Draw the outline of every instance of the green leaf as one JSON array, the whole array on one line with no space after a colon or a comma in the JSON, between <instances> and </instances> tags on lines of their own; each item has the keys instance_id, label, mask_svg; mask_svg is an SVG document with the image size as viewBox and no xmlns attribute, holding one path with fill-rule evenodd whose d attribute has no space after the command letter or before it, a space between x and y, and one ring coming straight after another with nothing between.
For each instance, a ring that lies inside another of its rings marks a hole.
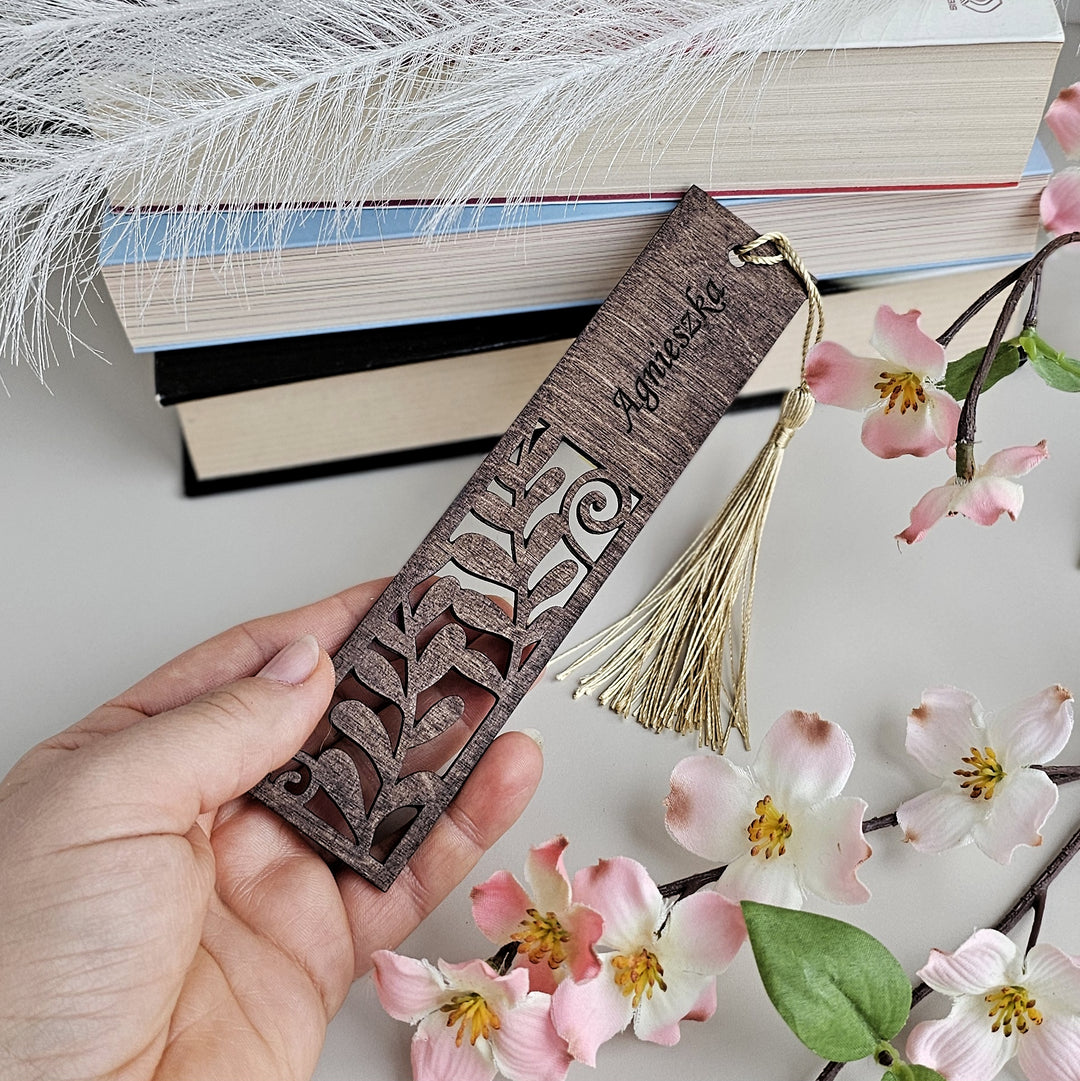
<instances>
[{"instance_id":1,"label":"green leaf","mask_svg":"<svg viewBox=\"0 0 1080 1081\"><path fill-rule=\"evenodd\" d=\"M949 363L942 384L945 390L957 401L966 399L986 348L980 347ZM987 390L1002 378L1013 373L1020 365L1020 351L1013 342L1004 342L998 350L982 389Z\"/></svg>"},{"instance_id":2,"label":"green leaf","mask_svg":"<svg viewBox=\"0 0 1080 1081\"><path fill-rule=\"evenodd\" d=\"M1047 384L1053 388L1068 392L1080 392L1080 362L1055 349L1029 329L1022 334L1018 340L1027 354L1033 368Z\"/></svg>"},{"instance_id":3,"label":"green leaf","mask_svg":"<svg viewBox=\"0 0 1080 1081\"><path fill-rule=\"evenodd\" d=\"M897 960L878 940L850 924L823 916L744 901L741 905L759 973L772 1003L798 1038L814 1053L826 1059L848 1062L871 1055L881 1041L888 1041L904 1025L911 1007L911 984Z\"/></svg>"},{"instance_id":4,"label":"green leaf","mask_svg":"<svg viewBox=\"0 0 1080 1081\"><path fill-rule=\"evenodd\" d=\"M898 1063L883 1075L882 1081L946 1081L941 1074L931 1068L920 1065Z\"/></svg>"}]
</instances>

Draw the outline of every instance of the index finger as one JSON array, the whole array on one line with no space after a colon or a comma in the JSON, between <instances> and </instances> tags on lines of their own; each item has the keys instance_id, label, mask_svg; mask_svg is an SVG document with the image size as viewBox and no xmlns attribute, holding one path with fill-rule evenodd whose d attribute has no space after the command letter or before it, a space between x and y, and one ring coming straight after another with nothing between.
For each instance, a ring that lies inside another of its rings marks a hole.
<instances>
[{"instance_id":1,"label":"index finger","mask_svg":"<svg viewBox=\"0 0 1080 1081\"><path fill-rule=\"evenodd\" d=\"M176 708L211 690L257 672L284 647L306 634L313 634L327 652L333 653L352 632L391 579L380 579L357 585L317 602L289 611L244 622L182 653L106 704L105 709L132 710L148 716Z\"/></svg>"}]
</instances>

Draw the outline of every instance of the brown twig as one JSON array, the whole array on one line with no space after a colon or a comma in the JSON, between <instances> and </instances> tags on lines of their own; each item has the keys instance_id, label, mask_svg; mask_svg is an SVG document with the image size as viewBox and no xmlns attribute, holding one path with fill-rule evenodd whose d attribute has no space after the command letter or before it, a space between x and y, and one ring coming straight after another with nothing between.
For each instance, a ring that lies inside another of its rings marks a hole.
<instances>
[{"instance_id":1,"label":"brown twig","mask_svg":"<svg viewBox=\"0 0 1080 1081\"><path fill-rule=\"evenodd\" d=\"M942 347L947 347L959 331L992 300L1006 288L1014 283L1023 271L1027 264L1021 264L997 281L975 300L936 340Z\"/></svg>"},{"instance_id":2,"label":"brown twig","mask_svg":"<svg viewBox=\"0 0 1080 1081\"><path fill-rule=\"evenodd\" d=\"M865 820L862 825L862 830L864 834L885 828L890 828L898 825L897 812L879 816Z\"/></svg>"},{"instance_id":3,"label":"brown twig","mask_svg":"<svg viewBox=\"0 0 1080 1081\"><path fill-rule=\"evenodd\" d=\"M1080 780L1080 766L1058 765L1036 765L1029 767L1042 771L1058 786Z\"/></svg>"},{"instance_id":4,"label":"brown twig","mask_svg":"<svg viewBox=\"0 0 1080 1081\"><path fill-rule=\"evenodd\" d=\"M1080 232L1073 232L1058 237L1047 244L1016 272L995 285L990 292L991 297L1007 286L1009 277L1013 278L1011 291L1002 308L962 407L957 429L956 452L956 475L963 482L969 481L974 474L975 465L974 452L977 402L1007 329L1026 288L1036 280L1046 259L1057 250L1080 239ZM1037 313L1037 295L1033 294L1033 304L1029 306L1027 319L1035 320Z\"/></svg>"},{"instance_id":5,"label":"brown twig","mask_svg":"<svg viewBox=\"0 0 1080 1081\"><path fill-rule=\"evenodd\" d=\"M680 900L696 892L703 887L716 881L720 878L726 869L726 864L668 883L662 884L658 887L662 897L676 897Z\"/></svg>"}]
</instances>

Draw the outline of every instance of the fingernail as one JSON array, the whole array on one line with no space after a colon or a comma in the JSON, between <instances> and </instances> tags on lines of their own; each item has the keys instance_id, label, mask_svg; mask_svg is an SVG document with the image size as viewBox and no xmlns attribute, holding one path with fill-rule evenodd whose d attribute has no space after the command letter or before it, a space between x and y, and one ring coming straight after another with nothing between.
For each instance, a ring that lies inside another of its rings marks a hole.
<instances>
[{"instance_id":1,"label":"fingernail","mask_svg":"<svg viewBox=\"0 0 1080 1081\"><path fill-rule=\"evenodd\" d=\"M291 685L303 683L314 671L319 661L320 647L315 637L308 634L284 648L270 660L258 674L260 677Z\"/></svg>"},{"instance_id":2,"label":"fingernail","mask_svg":"<svg viewBox=\"0 0 1080 1081\"><path fill-rule=\"evenodd\" d=\"M544 739L540 731L534 728L523 728L520 731L534 741L539 748L543 749L544 745Z\"/></svg>"}]
</instances>

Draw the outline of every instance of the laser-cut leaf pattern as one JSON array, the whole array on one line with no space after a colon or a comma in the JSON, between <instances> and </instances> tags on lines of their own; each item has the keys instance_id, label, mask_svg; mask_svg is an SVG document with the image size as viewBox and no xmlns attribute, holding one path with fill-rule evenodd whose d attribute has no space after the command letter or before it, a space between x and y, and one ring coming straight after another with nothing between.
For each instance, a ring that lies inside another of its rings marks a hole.
<instances>
[{"instance_id":1,"label":"laser-cut leaf pattern","mask_svg":"<svg viewBox=\"0 0 1080 1081\"><path fill-rule=\"evenodd\" d=\"M445 776L428 768L406 773L406 758L466 721L483 729L483 718L471 714L455 680L466 679L485 700L498 704L546 630L557 622L558 606L535 612L588 573L594 561L574 538L575 529L598 532L588 509L618 507L627 513L600 525L612 535L632 511L632 493L620 489L608 474L589 461L577 479L549 461L565 444L562 434L543 424L514 446L508 460L498 464L495 481L467 507L447 548L443 576L396 582L392 602L370 628L369 646L358 651L340 678L354 678L366 700L347 698L332 706L327 726L292 763L268 781L281 794L288 792L303 809L296 813L317 815L321 799L329 799L355 837L343 838L355 856L348 861L377 882L390 857L423 828L432 807L437 815L452 794ZM342 744L343 738L359 746L378 776L373 793ZM509 611L483 592L461 585L455 571L510 595ZM478 755L490 740L480 731L472 733L462 754ZM323 821L315 830L324 846L333 824ZM388 718L400 719L400 729L391 733ZM539 574L539 566L566 556ZM294 791L302 774L305 791ZM580 497L591 486L599 490Z\"/></svg>"},{"instance_id":2,"label":"laser-cut leaf pattern","mask_svg":"<svg viewBox=\"0 0 1080 1081\"><path fill-rule=\"evenodd\" d=\"M464 623L478 630L490 633L504 635L513 627L513 619L505 610L494 603L490 597L471 591L459 591L452 601L452 612Z\"/></svg>"},{"instance_id":3,"label":"laser-cut leaf pattern","mask_svg":"<svg viewBox=\"0 0 1080 1081\"><path fill-rule=\"evenodd\" d=\"M580 568L578 563L573 560L565 560L547 572L533 588L529 591L528 596L531 607L535 608L556 596L569 586L577 576Z\"/></svg>"},{"instance_id":4,"label":"laser-cut leaf pattern","mask_svg":"<svg viewBox=\"0 0 1080 1081\"><path fill-rule=\"evenodd\" d=\"M458 696L449 696L438 701L420 718L408 738L410 749L426 742L441 734L463 717L465 708L464 700Z\"/></svg>"},{"instance_id":5,"label":"laser-cut leaf pattern","mask_svg":"<svg viewBox=\"0 0 1080 1081\"><path fill-rule=\"evenodd\" d=\"M355 743L366 748L381 759L390 760L393 756L389 735L386 728L373 711L361 702L356 700L345 700L333 707L329 714L329 724Z\"/></svg>"}]
</instances>

